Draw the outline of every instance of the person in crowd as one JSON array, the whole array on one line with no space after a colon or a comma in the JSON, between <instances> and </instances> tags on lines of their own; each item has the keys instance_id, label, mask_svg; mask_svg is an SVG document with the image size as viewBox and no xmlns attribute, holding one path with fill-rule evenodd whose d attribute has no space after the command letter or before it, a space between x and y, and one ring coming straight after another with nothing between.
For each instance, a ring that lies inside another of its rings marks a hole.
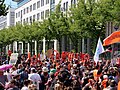
<instances>
[{"instance_id":1,"label":"person in crowd","mask_svg":"<svg viewBox=\"0 0 120 90\"><path fill-rule=\"evenodd\" d=\"M9 69L7 69L5 73L3 74L7 76L8 82L12 79L12 74L11 74Z\"/></svg>"},{"instance_id":2,"label":"person in crowd","mask_svg":"<svg viewBox=\"0 0 120 90\"><path fill-rule=\"evenodd\" d=\"M4 71L2 70L0 70L0 83L2 83L5 87L5 85L8 81L7 77L8 76L4 75Z\"/></svg>"},{"instance_id":3,"label":"person in crowd","mask_svg":"<svg viewBox=\"0 0 120 90\"><path fill-rule=\"evenodd\" d=\"M31 82L30 80L24 80L24 85L21 90L29 90L28 86L32 83Z\"/></svg>"},{"instance_id":4,"label":"person in crowd","mask_svg":"<svg viewBox=\"0 0 120 90\"><path fill-rule=\"evenodd\" d=\"M42 83L41 84L41 90L47 89L46 88L45 84L47 83L49 76L48 71L49 71L47 67L43 67L42 70L42 72L40 76L41 76Z\"/></svg>"},{"instance_id":5,"label":"person in crowd","mask_svg":"<svg viewBox=\"0 0 120 90\"><path fill-rule=\"evenodd\" d=\"M54 58L51 60L50 58L42 59L40 57L40 62L42 63L38 63L34 65L30 65L30 63L24 62L27 60L23 59L23 63L14 65L13 66L10 70L6 75L5 72L0 70L0 90L4 88L7 90L120 90L119 88L120 86L120 66L118 65L113 65L110 60L99 60L97 64L95 63L93 59L89 59L84 62L83 63L82 57L76 58L78 57L74 57L70 59L69 58L69 54L64 51L59 59ZM8 78L7 78L8 73L11 75L13 76ZM33 60L36 62L36 59ZM32 59L32 56L31 58L28 59ZM29 60L30 62L32 61L30 60Z\"/></svg>"},{"instance_id":6,"label":"person in crowd","mask_svg":"<svg viewBox=\"0 0 120 90\"><path fill-rule=\"evenodd\" d=\"M22 85L24 81L28 79L28 70L26 69L22 72L21 71L20 77L20 81Z\"/></svg>"},{"instance_id":7,"label":"person in crowd","mask_svg":"<svg viewBox=\"0 0 120 90\"><path fill-rule=\"evenodd\" d=\"M31 73L29 75L28 79L32 81L34 85L35 84L37 87L38 90L39 88L39 83L42 83L42 81L40 76L37 72L36 74L36 69L35 68L31 68Z\"/></svg>"},{"instance_id":8,"label":"person in crowd","mask_svg":"<svg viewBox=\"0 0 120 90\"><path fill-rule=\"evenodd\" d=\"M20 89L17 85L17 84L16 80L12 79L9 84L9 88L6 90L20 90Z\"/></svg>"},{"instance_id":9,"label":"person in crowd","mask_svg":"<svg viewBox=\"0 0 120 90\"><path fill-rule=\"evenodd\" d=\"M37 86L34 84L32 84L28 86L28 90L40 90L42 89L37 89Z\"/></svg>"}]
</instances>

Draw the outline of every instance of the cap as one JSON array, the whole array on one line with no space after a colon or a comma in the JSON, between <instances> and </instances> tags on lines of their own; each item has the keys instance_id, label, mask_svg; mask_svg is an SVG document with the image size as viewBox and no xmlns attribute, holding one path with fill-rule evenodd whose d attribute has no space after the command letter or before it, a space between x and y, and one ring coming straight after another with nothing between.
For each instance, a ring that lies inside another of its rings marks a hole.
<instances>
[{"instance_id":1,"label":"cap","mask_svg":"<svg viewBox=\"0 0 120 90\"><path fill-rule=\"evenodd\" d=\"M56 71L56 69L52 69L51 68L50 73L53 73L53 75Z\"/></svg>"}]
</instances>

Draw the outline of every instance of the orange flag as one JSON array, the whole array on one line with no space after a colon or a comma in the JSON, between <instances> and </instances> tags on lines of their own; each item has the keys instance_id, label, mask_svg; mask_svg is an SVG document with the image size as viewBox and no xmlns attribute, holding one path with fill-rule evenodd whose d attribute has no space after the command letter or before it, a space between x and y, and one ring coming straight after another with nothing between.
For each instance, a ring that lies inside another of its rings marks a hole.
<instances>
[{"instance_id":1,"label":"orange flag","mask_svg":"<svg viewBox=\"0 0 120 90\"><path fill-rule=\"evenodd\" d=\"M28 57L30 60L31 57L30 52L28 52Z\"/></svg>"},{"instance_id":2,"label":"orange flag","mask_svg":"<svg viewBox=\"0 0 120 90\"><path fill-rule=\"evenodd\" d=\"M118 89L116 90L120 90L120 80L118 83Z\"/></svg>"},{"instance_id":3,"label":"orange flag","mask_svg":"<svg viewBox=\"0 0 120 90\"><path fill-rule=\"evenodd\" d=\"M120 31L116 31L114 32L106 38L103 40L103 46L105 46L115 43L120 42Z\"/></svg>"}]
</instances>

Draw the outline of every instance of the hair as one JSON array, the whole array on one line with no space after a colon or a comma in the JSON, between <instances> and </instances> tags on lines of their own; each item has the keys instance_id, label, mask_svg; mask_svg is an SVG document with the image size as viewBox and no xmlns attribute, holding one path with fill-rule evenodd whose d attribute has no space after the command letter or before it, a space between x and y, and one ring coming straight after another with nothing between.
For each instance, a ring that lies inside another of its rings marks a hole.
<instances>
[{"instance_id":1,"label":"hair","mask_svg":"<svg viewBox=\"0 0 120 90\"><path fill-rule=\"evenodd\" d=\"M58 74L58 79L62 84L63 82L64 86L70 86L72 81L71 81L70 77L71 75L67 70L63 70L59 72L61 73Z\"/></svg>"},{"instance_id":2,"label":"hair","mask_svg":"<svg viewBox=\"0 0 120 90\"><path fill-rule=\"evenodd\" d=\"M25 86L28 86L30 84L30 80L25 80L24 83Z\"/></svg>"},{"instance_id":3,"label":"hair","mask_svg":"<svg viewBox=\"0 0 120 90\"><path fill-rule=\"evenodd\" d=\"M34 69L30 70L33 72L31 73L36 73L36 70Z\"/></svg>"},{"instance_id":4,"label":"hair","mask_svg":"<svg viewBox=\"0 0 120 90\"><path fill-rule=\"evenodd\" d=\"M16 85L16 83L15 79L13 79L9 82L12 84Z\"/></svg>"},{"instance_id":5,"label":"hair","mask_svg":"<svg viewBox=\"0 0 120 90\"><path fill-rule=\"evenodd\" d=\"M13 75L13 79L17 79L20 75L19 74L14 76Z\"/></svg>"},{"instance_id":6,"label":"hair","mask_svg":"<svg viewBox=\"0 0 120 90\"><path fill-rule=\"evenodd\" d=\"M33 84L32 84L28 86L29 90L37 90L37 86Z\"/></svg>"}]
</instances>

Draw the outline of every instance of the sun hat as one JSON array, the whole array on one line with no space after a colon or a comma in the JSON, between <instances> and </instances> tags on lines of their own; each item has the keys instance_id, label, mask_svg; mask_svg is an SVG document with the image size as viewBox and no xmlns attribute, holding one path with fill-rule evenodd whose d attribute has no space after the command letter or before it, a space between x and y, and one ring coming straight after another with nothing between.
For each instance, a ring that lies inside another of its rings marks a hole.
<instances>
[{"instance_id":1,"label":"sun hat","mask_svg":"<svg viewBox=\"0 0 120 90\"><path fill-rule=\"evenodd\" d=\"M42 70L44 72L48 72L48 68L47 67L43 67Z\"/></svg>"},{"instance_id":2,"label":"sun hat","mask_svg":"<svg viewBox=\"0 0 120 90\"><path fill-rule=\"evenodd\" d=\"M103 75L103 78L106 79L109 77L107 75Z\"/></svg>"}]
</instances>

